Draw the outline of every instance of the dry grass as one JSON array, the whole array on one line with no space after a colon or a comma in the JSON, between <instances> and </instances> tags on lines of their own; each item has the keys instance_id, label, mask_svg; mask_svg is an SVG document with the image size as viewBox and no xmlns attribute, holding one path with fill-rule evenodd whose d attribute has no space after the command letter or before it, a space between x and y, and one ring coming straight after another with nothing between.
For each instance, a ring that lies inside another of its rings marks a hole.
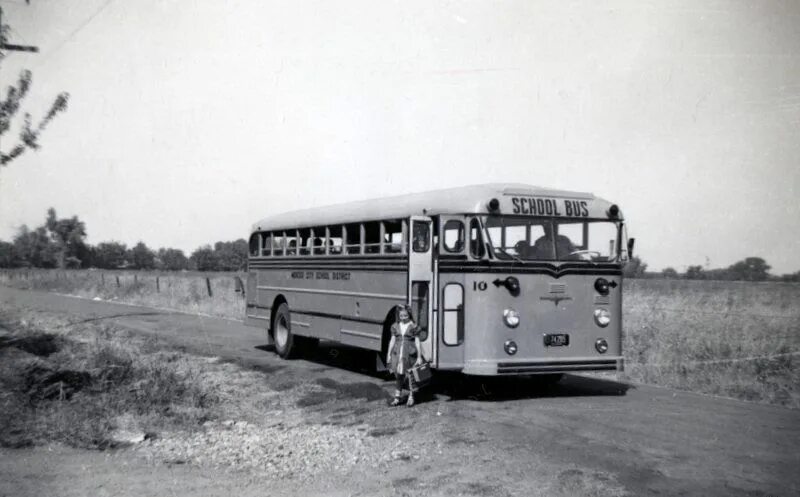
<instances>
[{"instance_id":1,"label":"dry grass","mask_svg":"<svg viewBox=\"0 0 800 497\"><path fill-rule=\"evenodd\" d=\"M214 415L212 409L217 403L216 393L199 380L202 371L188 355L166 351L154 340L105 325L85 323L73 326L59 317L3 311L0 315L0 446L16 447L55 441L78 447L105 448L120 443L112 434L122 432L144 432L168 428L196 426Z\"/></svg>"},{"instance_id":2,"label":"dry grass","mask_svg":"<svg viewBox=\"0 0 800 497\"><path fill-rule=\"evenodd\" d=\"M638 382L800 408L800 285L792 283L664 280L627 280L625 284L624 311L626 378ZM234 274L74 271L31 270L27 271L0 272L0 284L58 292L239 319L244 315L244 298L236 290ZM207 295L206 276L211 281L213 297ZM159 280L160 292L156 292L156 276Z\"/></svg>"},{"instance_id":3,"label":"dry grass","mask_svg":"<svg viewBox=\"0 0 800 497\"><path fill-rule=\"evenodd\" d=\"M626 377L635 381L736 398L800 408L800 285L786 283L662 280L626 280L624 305Z\"/></svg>"},{"instance_id":4,"label":"dry grass","mask_svg":"<svg viewBox=\"0 0 800 497\"><path fill-rule=\"evenodd\" d=\"M245 303L241 293L236 292L236 276L244 280L245 274L225 273L135 271L56 270L16 270L12 271L0 271L0 284L26 289L50 291L85 297L156 307L172 309L192 313L199 313L236 319L242 319ZM211 296L208 296L207 277L211 286Z\"/></svg>"}]
</instances>

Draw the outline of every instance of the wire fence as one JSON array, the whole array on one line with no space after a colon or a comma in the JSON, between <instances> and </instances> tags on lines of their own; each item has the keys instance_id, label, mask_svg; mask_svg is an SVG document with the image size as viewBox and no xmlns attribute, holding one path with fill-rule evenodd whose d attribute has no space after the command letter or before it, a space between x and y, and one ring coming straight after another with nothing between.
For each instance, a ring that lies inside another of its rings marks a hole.
<instances>
[{"instance_id":1,"label":"wire fence","mask_svg":"<svg viewBox=\"0 0 800 497\"><path fill-rule=\"evenodd\" d=\"M84 271L44 270L29 271L25 270L0 270L0 281L41 283L46 282L57 284L61 282L82 282L93 281L102 287L109 288L153 287L156 293L161 293L165 283L170 284L173 279L179 279L183 281L197 280L205 287L207 297L212 298L220 285L216 285L212 282L227 281L230 285L221 285L225 287L231 286L236 294L245 296L246 289L241 275L222 274L206 275L186 274L178 272L153 274L144 272L142 273L126 271L100 271L88 273Z\"/></svg>"},{"instance_id":2,"label":"wire fence","mask_svg":"<svg viewBox=\"0 0 800 497\"><path fill-rule=\"evenodd\" d=\"M680 309L660 307L648 307L648 309L655 311L669 312L685 314L697 314L732 317L756 317L782 319L796 319L800 320L800 315L765 314L764 313L744 312L722 311L710 311L694 309Z\"/></svg>"},{"instance_id":3,"label":"wire fence","mask_svg":"<svg viewBox=\"0 0 800 497\"><path fill-rule=\"evenodd\" d=\"M668 362L654 363L650 362L644 363L639 363L639 365L647 367L664 368L676 368L695 365L718 364L730 364L750 362L764 360L774 360L780 358L800 356L800 351L781 353L758 356L753 356L733 358L701 360L681 361L672 363Z\"/></svg>"}]
</instances>

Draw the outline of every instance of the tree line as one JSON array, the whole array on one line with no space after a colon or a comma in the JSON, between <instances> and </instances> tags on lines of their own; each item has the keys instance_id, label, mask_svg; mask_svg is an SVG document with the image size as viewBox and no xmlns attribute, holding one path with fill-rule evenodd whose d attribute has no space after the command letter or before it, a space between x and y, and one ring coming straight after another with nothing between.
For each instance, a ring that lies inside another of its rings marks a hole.
<instances>
[{"instance_id":1,"label":"tree line","mask_svg":"<svg viewBox=\"0 0 800 497\"><path fill-rule=\"evenodd\" d=\"M86 243L87 232L85 223L76 216L69 218L58 218L55 209L49 208L44 224L33 229L23 225L10 243L0 240L0 268L79 268L165 270L234 271L246 270L248 255L248 244L246 240L222 241L199 247L187 257L182 250L173 248L151 249L141 241L132 247L118 241L109 241L91 245ZM778 276L770 274L771 267L762 257L748 257L726 268L708 269L700 265L689 266L682 274L670 266L659 272L647 271L648 264L638 257L633 257L624 267L624 276L631 278L650 278L704 280L783 281L800 282L800 272Z\"/></svg>"},{"instance_id":2,"label":"tree line","mask_svg":"<svg viewBox=\"0 0 800 497\"><path fill-rule=\"evenodd\" d=\"M705 268L700 265L691 265L682 273L671 267L666 268L659 272L647 272L647 264L638 257L633 257L627 264L624 270L624 276L631 278L706 280L755 281L775 281L800 282L800 271L794 273L777 276L770 273L771 266L761 257L748 257L725 268Z\"/></svg>"},{"instance_id":3,"label":"tree line","mask_svg":"<svg viewBox=\"0 0 800 497\"><path fill-rule=\"evenodd\" d=\"M247 269L248 245L244 238L233 241L219 241L212 245L205 245L196 249L187 257L181 249L171 248L151 249L141 241L132 247L118 241L109 241L91 245L86 242L87 232L85 223L76 216L69 218L58 218L55 209L49 208L45 222L41 226L32 229L25 225L19 228L11 243L0 240L0 268L62 268L141 269L220 271L239 271Z\"/></svg>"}]
</instances>

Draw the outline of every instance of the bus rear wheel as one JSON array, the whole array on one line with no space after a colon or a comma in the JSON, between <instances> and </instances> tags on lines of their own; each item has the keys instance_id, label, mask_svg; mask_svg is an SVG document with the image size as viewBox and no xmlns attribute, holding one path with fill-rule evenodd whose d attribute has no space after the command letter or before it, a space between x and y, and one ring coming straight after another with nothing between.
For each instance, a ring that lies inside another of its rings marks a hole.
<instances>
[{"instance_id":1,"label":"bus rear wheel","mask_svg":"<svg viewBox=\"0 0 800 497\"><path fill-rule=\"evenodd\" d=\"M281 358L288 359L292 358L296 354L295 338L291 331L291 318L289 308L286 303L282 303L277 310L274 318L272 330L276 351Z\"/></svg>"}]
</instances>

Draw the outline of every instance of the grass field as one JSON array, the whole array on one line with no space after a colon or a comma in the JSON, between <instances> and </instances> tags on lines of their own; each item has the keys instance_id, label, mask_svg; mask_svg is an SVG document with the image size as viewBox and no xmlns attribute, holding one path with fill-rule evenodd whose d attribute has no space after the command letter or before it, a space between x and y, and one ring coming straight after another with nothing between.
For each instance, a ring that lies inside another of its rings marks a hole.
<instances>
[{"instance_id":1,"label":"grass field","mask_svg":"<svg viewBox=\"0 0 800 497\"><path fill-rule=\"evenodd\" d=\"M0 284L20 288L49 291L91 298L137 304L146 306L173 309L190 313L199 313L236 319L241 319L244 314L244 299L241 293L236 293L236 278L245 279L245 273L160 272L151 271L37 270L18 270L14 271L0 271Z\"/></svg>"},{"instance_id":2,"label":"grass field","mask_svg":"<svg viewBox=\"0 0 800 497\"><path fill-rule=\"evenodd\" d=\"M630 280L625 282L624 318L626 377L637 382L667 386L693 391L800 408L800 289L800 285L774 282L763 283L720 281L656 280Z\"/></svg>"},{"instance_id":3,"label":"grass field","mask_svg":"<svg viewBox=\"0 0 800 497\"><path fill-rule=\"evenodd\" d=\"M736 398L800 408L800 285L774 282L760 283L719 281L655 280L626 280L624 287L624 324L626 368L623 378L632 381ZM240 319L244 311L244 298L236 290L235 274L73 271L53 271L38 270L0 272L0 284L152 306Z\"/></svg>"}]
</instances>

